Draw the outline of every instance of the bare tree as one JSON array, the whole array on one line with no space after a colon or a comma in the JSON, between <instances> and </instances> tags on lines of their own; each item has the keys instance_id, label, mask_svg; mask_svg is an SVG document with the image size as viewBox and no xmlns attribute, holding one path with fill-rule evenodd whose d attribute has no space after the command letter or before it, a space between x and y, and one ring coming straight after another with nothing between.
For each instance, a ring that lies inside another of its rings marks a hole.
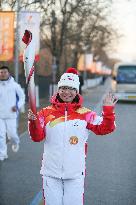
<instances>
[{"instance_id":1,"label":"bare tree","mask_svg":"<svg viewBox=\"0 0 136 205\"><path fill-rule=\"evenodd\" d=\"M71 58L71 63L76 65L78 58L79 54L83 52L85 46L88 45L88 51L91 52L92 48L96 48L97 52L105 48L111 41L115 31L107 22L107 17L112 1L108 0L74 0L76 1L70 0L21 0L21 10L27 9L30 10L35 10L41 12L41 39L43 47L48 47L53 57L52 65L56 65L57 75L59 76L61 66L61 62L65 55L65 61L67 61L67 53ZM16 10L16 0L3 0L3 2L9 6L12 10Z\"/></svg>"},{"instance_id":2,"label":"bare tree","mask_svg":"<svg viewBox=\"0 0 136 205\"><path fill-rule=\"evenodd\" d=\"M52 55L56 57L57 69L59 71L60 64L61 58L64 53L64 48L66 54L66 49L71 47L71 48L74 53L74 57L72 61L77 63L77 58L78 54L83 52L83 48L88 44L88 50L90 46L90 52L92 47L93 43L100 36L100 32L105 34L103 34L103 38L106 37L106 33L109 33L108 28L106 24L106 12L110 6L109 0L106 4L105 1L99 0L90 1L78 0L74 1L67 0L63 1L57 1L57 3L52 1L50 7L49 11L47 13L43 22L44 26L42 27L43 31L42 33L45 43L51 50ZM103 25L103 29L101 30L97 28L101 25ZM103 47L107 45L106 42L103 41ZM112 37L113 28L110 34Z\"/></svg>"}]
</instances>

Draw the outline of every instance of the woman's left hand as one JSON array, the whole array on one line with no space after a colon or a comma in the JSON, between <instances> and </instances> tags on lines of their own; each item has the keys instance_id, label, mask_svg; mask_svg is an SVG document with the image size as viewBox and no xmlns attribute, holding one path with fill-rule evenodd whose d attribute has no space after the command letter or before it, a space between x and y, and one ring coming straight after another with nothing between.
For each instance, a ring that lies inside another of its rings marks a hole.
<instances>
[{"instance_id":1,"label":"woman's left hand","mask_svg":"<svg viewBox=\"0 0 136 205\"><path fill-rule=\"evenodd\" d=\"M103 101L103 106L114 106L117 102L118 100L116 96L111 92L109 92L106 96Z\"/></svg>"}]
</instances>

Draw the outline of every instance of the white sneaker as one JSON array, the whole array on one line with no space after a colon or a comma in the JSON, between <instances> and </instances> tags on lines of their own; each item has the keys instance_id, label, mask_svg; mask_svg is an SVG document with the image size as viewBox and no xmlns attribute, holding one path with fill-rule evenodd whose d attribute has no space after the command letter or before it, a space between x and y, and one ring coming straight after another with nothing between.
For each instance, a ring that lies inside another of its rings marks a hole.
<instances>
[{"instance_id":1,"label":"white sneaker","mask_svg":"<svg viewBox=\"0 0 136 205\"><path fill-rule=\"evenodd\" d=\"M4 161L4 157L0 157L0 161Z\"/></svg>"},{"instance_id":2,"label":"white sneaker","mask_svg":"<svg viewBox=\"0 0 136 205\"><path fill-rule=\"evenodd\" d=\"M3 160L8 159L8 155L4 155L6 156L1 156L0 159L0 161L5 161Z\"/></svg>"},{"instance_id":3,"label":"white sneaker","mask_svg":"<svg viewBox=\"0 0 136 205\"><path fill-rule=\"evenodd\" d=\"M18 144L13 144L12 147L12 151L14 152L18 152L19 148L19 144L17 143Z\"/></svg>"}]
</instances>

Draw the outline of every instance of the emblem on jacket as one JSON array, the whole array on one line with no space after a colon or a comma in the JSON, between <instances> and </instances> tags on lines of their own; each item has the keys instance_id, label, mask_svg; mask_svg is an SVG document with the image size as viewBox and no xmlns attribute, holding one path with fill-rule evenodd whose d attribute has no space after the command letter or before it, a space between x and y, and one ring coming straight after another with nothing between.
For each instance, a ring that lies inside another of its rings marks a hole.
<instances>
[{"instance_id":1,"label":"emblem on jacket","mask_svg":"<svg viewBox=\"0 0 136 205\"><path fill-rule=\"evenodd\" d=\"M75 145L78 143L78 137L75 136L71 136L69 141L72 146L72 144Z\"/></svg>"}]
</instances>

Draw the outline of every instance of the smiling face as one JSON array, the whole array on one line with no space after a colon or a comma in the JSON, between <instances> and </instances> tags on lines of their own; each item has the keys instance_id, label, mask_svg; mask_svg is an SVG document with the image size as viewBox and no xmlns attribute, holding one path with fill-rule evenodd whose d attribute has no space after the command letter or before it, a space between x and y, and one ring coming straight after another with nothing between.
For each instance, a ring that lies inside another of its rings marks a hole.
<instances>
[{"instance_id":1,"label":"smiling face","mask_svg":"<svg viewBox=\"0 0 136 205\"><path fill-rule=\"evenodd\" d=\"M65 102L72 102L76 96L77 94L77 90L74 88L66 86L63 86L59 88L58 92L61 99Z\"/></svg>"}]
</instances>

